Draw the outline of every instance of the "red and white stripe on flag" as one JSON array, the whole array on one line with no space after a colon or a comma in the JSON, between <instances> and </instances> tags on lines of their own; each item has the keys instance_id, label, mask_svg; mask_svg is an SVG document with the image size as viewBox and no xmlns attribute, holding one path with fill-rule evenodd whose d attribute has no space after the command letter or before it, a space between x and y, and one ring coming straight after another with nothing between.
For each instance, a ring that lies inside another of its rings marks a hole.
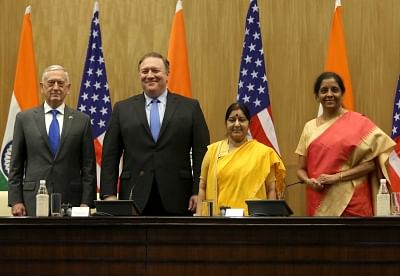
<instances>
[{"instance_id":1,"label":"red and white stripe on flag","mask_svg":"<svg viewBox=\"0 0 400 276\"><path fill-rule=\"evenodd\" d=\"M252 137L260 142L269 146L275 149L279 154L279 148L271 115L267 108L254 115L251 119L250 128L250 133Z\"/></svg>"},{"instance_id":2,"label":"red and white stripe on flag","mask_svg":"<svg viewBox=\"0 0 400 276\"><path fill-rule=\"evenodd\" d=\"M245 29L245 33L241 63L240 68L240 74L238 86L238 93L237 100L247 106L250 112L251 117L250 128L250 132L252 137L260 142L272 147L280 155L275 131L271 114L272 114L269 96L268 82L265 69L264 54L262 43L259 16L259 10L257 0L249 0L249 7L246 19Z\"/></svg>"},{"instance_id":3,"label":"red and white stripe on flag","mask_svg":"<svg viewBox=\"0 0 400 276\"><path fill-rule=\"evenodd\" d=\"M387 167L390 182L392 191L396 192L400 192L400 77L398 80L397 86L394 103L393 114L392 128L391 135L392 138L397 144L395 148L391 153L389 157L389 163Z\"/></svg>"},{"instance_id":4,"label":"red and white stripe on flag","mask_svg":"<svg viewBox=\"0 0 400 276\"><path fill-rule=\"evenodd\" d=\"M103 53L99 15L99 5L97 0L94 5L93 15L91 22L87 52L84 68L77 108L78 110L87 114L90 116L96 156L98 187L99 189L103 139L106 129L111 116L112 109L108 83L107 80L105 62Z\"/></svg>"}]
</instances>

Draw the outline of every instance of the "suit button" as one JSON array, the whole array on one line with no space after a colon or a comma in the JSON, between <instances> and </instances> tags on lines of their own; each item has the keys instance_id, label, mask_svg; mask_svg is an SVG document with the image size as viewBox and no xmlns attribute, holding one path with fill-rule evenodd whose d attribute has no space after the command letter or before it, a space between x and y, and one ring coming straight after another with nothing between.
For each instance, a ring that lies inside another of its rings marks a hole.
<instances>
[{"instance_id":1,"label":"suit button","mask_svg":"<svg viewBox=\"0 0 400 276\"><path fill-rule=\"evenodd\" d=\"M139 176L143 176L144 175L144 171L143 170L139 172Z\"/></svg>"}]
</instances>

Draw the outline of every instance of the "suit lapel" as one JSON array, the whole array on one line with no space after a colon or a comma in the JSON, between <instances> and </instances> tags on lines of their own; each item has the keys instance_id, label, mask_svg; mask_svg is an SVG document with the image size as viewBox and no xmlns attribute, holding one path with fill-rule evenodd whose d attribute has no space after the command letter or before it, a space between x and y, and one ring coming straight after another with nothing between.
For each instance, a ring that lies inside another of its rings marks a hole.
<instances>
[{"instance_id":1,"label":"suit lapel","mask_svg":"<svg viewBox=\"0 0 400 276\"><path fill-rule=\"evenodd\" d=\"M160 139L168 124L177 107L178 103L178 99L175 95L171 94L168 90L167 99L167 101L166 108L160 131L159 138Z\"/></svg>"},{"instance_id":2,"label":"suit lapel","mask_svg":"<svg viewBox=\"0 0 400 276\"><path fill-rule=\"evenodd\" d=\"M138 95L138 96L133 98L133 113L136 113L136 115L138 119L145 129L148 134L151 138L152 139L151 131L148 122L146 112L145 102L145 98L143 94L142 95Z\"/></svg>"},{"instance_id":3,"label":"suit lapel","mask_svg":"<svg viewBox=\"0 0 400 276\"><path fill-rule=\"evenodd\" d=\"M72 110L66 106L65 105L64 113L64 117L62 130L61 134L60 143L58 151L59 152L61 151L62 147L65 142L68 135L74 119L74 115ZM58 156L58 153L57 154Z\"/></svg>"},{"instance_id":4,"label":"suit lapel","mask_svg":"<svg viewBox=\"0 0 400 276\"><path fill-rule=\"evenodd\" d=\"M46 129L45 118L44 109L43 105L34 110L34 119L37 127L42 137L46 144L49 151L49 154L52 155L50 144L47 131Z\"/></svg>"}]
</instances>

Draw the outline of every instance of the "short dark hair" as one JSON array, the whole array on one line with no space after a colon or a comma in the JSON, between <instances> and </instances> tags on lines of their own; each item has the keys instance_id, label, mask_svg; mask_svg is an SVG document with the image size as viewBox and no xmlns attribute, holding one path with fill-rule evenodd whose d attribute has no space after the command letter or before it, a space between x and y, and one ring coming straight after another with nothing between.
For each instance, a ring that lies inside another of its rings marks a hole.
<instances>
[{"instance_id":1,"label":"short dark hair","mask_svg":"<svg viewBox=\"0 0 400 276\"><path fill-rule=\"evenodd\" d=\"M235 110L239 110L240 109L243 113L248 121L250 121L250 113L248 108L247 107L247 106L240 102L234 102L236 103L232 103L227 109L225 116L225 122L227 121L231 112Z\"/></svg>"},{"instance_id":2,"label":"short dark hair","mask_svg":"<svg viewBox=\"0 0 400 276\"><path fill-rule=\"evenodd\" d=\"M162 55L160 53L154 52L150 52L141 57L143 58L141 58L139 61L138 66L138 71L140 68L140 66L143 61L147 58L151 57L155 58L159 58L163 61L165 68L168 74L169 72L169 70L170 64L167 58L166 58Z\"/></svg>"},{"instance_id":3,"label":"short dark hair","mask_svg":"<svg viewBox=\"0 0 400 276\"><path fill-rule=\"evenodd\" d=\"M319 75L315 82L314 87L314 94L317 95L318 95L321 85L322 81L326 79L330 79L333 78L338 84L341 90L342 94L346 93L345 92L345 88L343 80L339 75L333 72L331 72L327 71L329 72L324 72Z\"/></svg>"}]
</instances>

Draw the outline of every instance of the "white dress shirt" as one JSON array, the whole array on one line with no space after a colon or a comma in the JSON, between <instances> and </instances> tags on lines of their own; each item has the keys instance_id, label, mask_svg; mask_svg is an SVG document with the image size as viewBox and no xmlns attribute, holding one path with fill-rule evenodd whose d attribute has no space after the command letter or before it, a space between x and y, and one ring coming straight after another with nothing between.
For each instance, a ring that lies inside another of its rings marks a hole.
<instances>
[{"instance_id":1,"label":"white dress shirt","mask_svg":"<svg viewBox=\"0 0 400 276\"><path fill-rule=\"evenodd\" d=\"M167 90L165 90L158 98L157 96L158 102L159 100L158 106L160 121L160 125L161 127L162 123L165 112L167 100ZM153 99L153 98L150 97L145 94L147 93L144 93L145 99L145 107L147 119L149 125L150 127L150 115L151 103Z\"/></svg>"},{"instance_id":2,"label":"white dress shirt","mask_svg":"<svg viewBox=\"0 0 400 276\"><path fill-rule=\"evenodd\" d=\"M54 109L48 105L47 102L44 102L44 106L45 120L47 135L49 132L49 128L52 121L53 117L52 113L50 111ZM57 120L59 124L60 134L60 138L63 126L64 113L65 107L65 103L62 104L55 109L58 110L57 119Z\"/></svg>"}]
</instances>

